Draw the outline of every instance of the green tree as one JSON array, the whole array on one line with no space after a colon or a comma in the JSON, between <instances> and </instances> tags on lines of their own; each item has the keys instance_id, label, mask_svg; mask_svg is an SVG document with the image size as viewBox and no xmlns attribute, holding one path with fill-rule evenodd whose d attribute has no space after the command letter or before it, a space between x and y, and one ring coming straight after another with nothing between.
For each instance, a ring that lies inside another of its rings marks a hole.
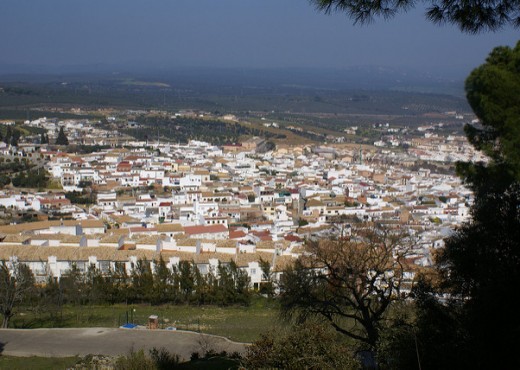
<instances>
[{"instance_id":1,"label":"green tree","mask_svg":"<svg viewBox=\"0 0 520 370\"><path fill-rule=\"evenodd\" d=\"M132 270L130 278L132 283L131 287L133 300L140 302L150 302L150 299L153 293L153 273L152 273L149 261L146 258L137 260L133 269Z\"/></svg>"},{"instance_id":2,"label":"green tree","mask_svg":"<svg viewBox=\"0 0 520 370\"><path fill-rule=\"evenodd\" d=\"M129 284L129 279L124 262L115 262L114 270L111 275L113 288L111 292L111 298L112 302L123 302L128 303L130 293Z\"/></svg>"},{"instance_id":3,"label":"green tree","mask_svg":"<svg viewBox=\"0 0 520 370\"><path fill-rule=\"evenodd\" d=\"M3 140L6 144L10 144L10 143L12 136L12 131L11 126L7 126L6 133L4 137L3 136Z\"/></svg>"},{"instance_id":4,"label":"green tree","mask_svg":"<svg viewBox=\"0 0 520 370\"><path fill-rule=\"evenodd\" d=\"M214 285L214 277L212 273L202 274L198 268L194 268L194 278L195 288L192 301L200 305L212 303L214 298L212 288Z\"/></svg>"},{"instance_id":5,"label":"green tree","mask_svg":"<svg viewBox=\"0 0 520 370\"><path fill-rule=\"evenodd\" d=\"M61 126L56 140L56 145L63 145L65 146L69 144L68 138L64 132L63 126Z\"/></svg>"},{"instance_id":6,"label":"green tree","mask_svg":"<svg viewBox=\"0 0 520 370\"><path fill-rule=\"evenodd\" d=\"M42 170L32 170L19 172L17 175L12 178L12 182L13 186L17 187L38 188L42 188L46 186L48 181L48 177L46 171Z\"/></svg>"},{"instance_id":7,"label":"green tree","mask_svg":"<svg viewBox=\"0 0 520 370\"><path fill-rule=\"evenodd\" d=\"M63 313L64 296L61 281L51 275L49 275L44 286L39 289L40 295L38 302L38 308L40 312L44 312L48 314L53 322L58 322L62 319Z\"/></svg>"},{"instance_id":8,"label":"green tree","mask_svg":"<svg viewBox=\"0 0 520 370\"><path fill-rule=\"evenodd\" d=\"M236 295L233 303L237 303L243 305L249 305L250 301L250 292L249 288L250 284L250 279L246 271L240 269L238 265L234 261L230 261L229 268L231 272L234 283Z\"/></svg>"},{"instance_id":9,"label":"green tree","mask_svg":"<svg viewBox=\"0 0 520 370\"><path fill-rule=\"evenodd\" d=\"M47 134L43 133L40 136L40 143L43 144L48 144L49 142L49 140Z\"/></svg>"},{"instance_id":10,"label":"green tree","mask_svg":"<svg viewBox=\"0 0 520 370\"><path fill-rule=\"evenodd\" d=\"M21 135L19 130L15 129L12 134L10 142L11 146L18 146L18 143Z\"/></svg>"},{"instance_id":11,"label":"green tree","mask_svg":"<svg viewBox=\"0 0 520 370\"><path fill-rule=\"evenodd\" d=\"M11 178L10 180L9 176L5 175L1 174L3 175L0 175L0 188L2 188L11 183Z\"/></svg>"},{"instance_id":12,"label":"green tree","mask_svg":"<svg viewBox=\"0 0 520 370\"><path fill-rule=\"evenodd\" d=\"M480 125L465 125L465 131L469 141L476 149L481 151L491 159L491 163L462 163L457 166L460 174L476 193L500 192L507 188L511 183L520 181L520 126L520 72L519 68L520 60L520 41L515 48L503 47L497 47L492 51L484 64L473 71L466 81L466 90L468 101L480 121Z\"/></svg>"},{"instance_id":13,"label":"green tree","mask_svg":"<svg viewBox=\"0 0 520 370\"><path fill-rule=\"evenodd\" d=\"M181 295L182 300L187 303L190 299L195 287L195 280L192 265L189 261L180 261L179 265L175 269L175 283L178 288Z\"/></svg>"},{"instance_id":14,"label":"green tree","mask_svg":"<svg viewBox=\"0 0 520 370\"><path fill-rule=\"evenodd\" d=\"M226 264L219 263L217 270L217 278L218 282L215 291L216 303L222 305L228 305L235 304L248 305L250 301L249 283L250 283L249 277L246 272L239 268L233 260Z\"/></svg>"},{"instance_id":15,"label":"green tree","mask_svg":"<svg viewBox=\"0 0 520 370\"><path fill-rule=\"evenodd\" d=\"M454 302L440 301L432 290L430 278L425 276L420 276L413 290L414 301L401 304L393 310L395 317L392 324L382 331L377 350L379 368L387 370L410 370L465 369L464 363L468 357L467 335L461 319L460 305Z\"/></svg>"},{"instance_id":16,"label":"green tree","mask_svg":"<svg viewBox=\"0 0 520 370\"><path fill-rule=\"evenodd\" d=\"M418 310L415 332L418 351L424 369L465 369L520 368L520 361L516 353L516 345L520 328L520 320L512 300L520 282L520 101L518 95L520 91L520 47L518 43L514 49L502 47L494 49L485 64L473 71L466 82L468 100L480 120L480 125L465 127L470 143L489 157L489 163L460 163L457 168L464 180L475 192L475 202L471 209L472 218L447 239L445 248L440 251L436 261L441 283L421 290L416 299ZM438 353L444 353L448 348L455 353L448 360L439 358ZM447 294L449 298L446 302L437 298Z\"/></svg>"},{"instance_id":17,"label":"green tree","mask_svg":"<svg viewBox=\"0 0 520 370\"><path fill-rule=\"evenodd\" d=\"M438 261L444 284L443 288L451 293L453 304L460 306L460 320L463 326L465 336L457 339L464 341L467 355L463 362L466 368L481 369L511 367L520 369L520 360L516 354L520 321L516 306L509 301L520 284L520 184L517 182L509 187L505 192L482 194L477 198L473 210L472 220L463 226L451 237L446 240L446 245Z\"/></svg>"},{"instance_id":18,"label":"green tree","mask_svg":"<svg viewBox=\"0 0 520 370\"><path fill-rule=\"evenodd\" d=\"M3 317L2 328L7 328L10 320L16 313L16 309L22 302L30 297L34 290L35 279L30 269L27 265L15 261L9 262L2 260L0 263L0 313Z\"/></svg>"},{"instance_id":19,"label":"green tree","mask_svg":"<svg viewBox=\"0 0 520 370\"><path fill-rule=\"evenodd\" d=\"M216 291L216 303L223 305L228 305L234 302L235 294L236 296L235 286L232 274L227 266L219 261L217 269L217 275L218 283Z\"/></svg>"},{"instance_id":20,"label":"green tree","mask_svg":"<svg viewBox=\"0 0 520 370\"><path fill-rule=\"evenodd\" d=\"M151 300L151 304L157 304L169 302L174 300L173 283L173 277L172 270L167 267L166 263L161 254L159 261L156 261L155 266L153 277L153 290Z\"/></svg>"},{"instance_id":21,"label":"green tree","mask_svg":"<svg viewBox=\"0 0 520 370\"><path fill-rule=\"evenodd\" d=\"M270 298L274 297L275 291L275 286L273 276L271 269L271 265L268 261L261 259L259 260L259 264L262 271L262 280L260 284L259 291L262 294L266 294Z\"/></svg>"},{"instance_id":22,"label":"green tree","mask_svg":"<svg viewBox=\"0 0 520 370\"><path fill-rule=\"evenodd\" d=\"M328 13L335 11L346 13L356 23L369 23L376 17L388 19L396 15L407 11L422 3L427 5L426 18L431 21L438 24L450 23L458 26L462 32L475 33L483 31L495 31L507 25L515 27L520 27L520 3L516 0L477 0L473 1L459 0L424 0L420 1L404 0L310 0L317 8Z\"/></svg>"},{"instance_id":23,"label":"green tree","mask_svg":"<svg viewBox=\"0 0 520 370\"><path fill-rule=\"evenodd\" d=\"M111 270L104 274L95 265L91 264L85 274L85 285L84 294L86 295L89 304L100 304L110 302L112 298L113 292L113 278Z\"/></svg>"},{"instance_id":24,"label":"green tree","mask_svg":"<svg viewBox=\"0 0 520 370\"><path fill-rule=\"evenodd\" d=\"M75 305L80 305L85 302L84 289L84 277L82 272L78 267L76 263L73 263L67 273L61 276L59 283L64 295L66 301Z\"/></svg>"}]
</instances>

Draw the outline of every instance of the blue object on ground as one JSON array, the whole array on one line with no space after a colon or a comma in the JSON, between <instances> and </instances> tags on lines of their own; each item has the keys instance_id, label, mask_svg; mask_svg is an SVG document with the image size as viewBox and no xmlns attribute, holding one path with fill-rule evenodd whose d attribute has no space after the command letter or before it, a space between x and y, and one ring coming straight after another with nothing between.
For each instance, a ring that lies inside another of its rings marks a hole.
<instances>
[{"instance_id":1,"label":"blue object on ground","mask_svg":"<svg viewBox=\"0 0 520 370\"><path fill-rule=\"evenodd\" d=\"M139 325L128 323L123 325L119 328L133 329L137 327Z\"/></svg>"}]
</instances>

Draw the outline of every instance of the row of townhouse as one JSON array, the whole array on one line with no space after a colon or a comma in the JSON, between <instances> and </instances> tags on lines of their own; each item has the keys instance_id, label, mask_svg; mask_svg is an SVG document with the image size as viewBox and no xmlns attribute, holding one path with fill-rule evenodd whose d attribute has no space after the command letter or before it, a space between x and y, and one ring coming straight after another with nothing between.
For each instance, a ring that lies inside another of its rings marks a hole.
<instances>
[{"instance_id":1,"label":"row of townhouse","mask_svg":"<svg viewBox=\"0 0 520 370\"><path fill-rule=\"evenodd\" d=\"M266 261L270 263L272 276L277 279L294 258L289 255L280 255L264 251L262 252L233 254L216 251L206 251L198 253L192 253L188 251L165 250L159 251L143 249L129 250L117 249L110 247L88 247L25 245L2 244L0 248L0 259L8 263L22 263L27 265L33 273L37 282L44 283L51 277L59 279L63 276L68 274L73 266L84 272L92 267L98 269L103 275L122 267L130 275L139 260L149 263L152 271L155 271L155 267L158 261L162 259L170 269L178 266L181 261L185 261L195 264L202 274L212 273L217 274L217 268L219 264L225 265L233 261L249 275L251 288L257 288L261 282L265 281L265 277L261 268L260 261Z\"/></svg>"}]
</instances>

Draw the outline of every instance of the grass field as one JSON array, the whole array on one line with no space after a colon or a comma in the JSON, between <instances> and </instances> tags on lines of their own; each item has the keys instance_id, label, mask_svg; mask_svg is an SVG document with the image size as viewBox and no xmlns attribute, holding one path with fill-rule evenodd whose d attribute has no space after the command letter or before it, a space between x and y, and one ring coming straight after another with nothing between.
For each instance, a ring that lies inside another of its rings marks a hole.
<instances>
[{"instance_id":1,"label":"grass field","mask_svg":"<svg viewBox=\"0 0 520 370\"><path fill-rule=\"evenodd\" d=\"M37 357L22 357L4 356L0 355L0 369L13 370L25 370L29 369L34 370L51 370L66 369L74 365L78 362L79 358L77 357L55 358Z\"/></svg>"},{"instance_id":2,"label":"grass field","mask_svg":"<svg viewBox=\"0 0 520 370\"><path fill-rule=\"evenodd\" d=\"M55 311L43 310L39 313L29 310L21 312L12 319L10 327L16 328L83 327L116 327L124 324L127 320L136 324L145 325L150 315L158 315L161 327L175 326L178 330L188 330L223 336L235 341L244 342L251 342L258 338L261 333L284 324L278 320L278 310L275 302L256 296L249 307L185 306L163 305L159 306L143 305L84 306L65 306L61 313ZM66 369L75 365L81 359L77 357L57 358L4 356L0 355L0 369L19 370L31 369L40 370L49 369L53 370ZM218 358L210 358L180 364L178 369L223 369L236 368L236 363L231 360Z\"/></svg>"},{"instance_id":3,"label":"grass field","mask_svg":"<svg viewBox=\"0 0 520 370\"><path fill-rule=\"evenodd\" d=\"M164 328L172 326L180 330L187 330L223 336L235 341L244 342L251 342L257 339L260 333L284 324L278 320L278 310L274 302L259 297L253 299L252 304L248 307L233 306L229 307L206 306L168 305L155 306L145 305L82 306L64 306L61 313L55 311L51 314L48 309L38 313L28 310L21 312L12 319L10 327L15 328L45 328L60 327L64 328L79 327L117 327L127 322L132 322L139 325L146 325L148 317L152 315L158 315L160 326Z\"/></svg>"}]
</instances>

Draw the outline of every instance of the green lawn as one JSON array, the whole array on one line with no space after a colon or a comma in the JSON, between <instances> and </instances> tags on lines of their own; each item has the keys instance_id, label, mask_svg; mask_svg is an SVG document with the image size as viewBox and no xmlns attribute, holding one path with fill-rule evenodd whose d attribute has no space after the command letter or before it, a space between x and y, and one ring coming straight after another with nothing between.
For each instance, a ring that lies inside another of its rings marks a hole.
<instances>
[{"instance_id":1,"label":"green lawn","mask_svg":"<svg viewBox=\"0 0 520 370\"><path fill-rule=\"evenodd\" d=\"M157 306L143 305L84 306L65 306L61 313L55 311L43 310L38 313L28 310L21 312L13 318L10 324L11 328L88 327L117 327L125 323L128 314L128 321L141 325L145 325L150 315L159 315L160 326L164 328L173 326L180 330L187 330L196 331L223 336L235 341L246 342L251 342L258 338L259 334L271 328L284 324L278 321L277 316L278 312L276 304L263 298L253 298L252 304L248 307L233 306L229 307L206 306L168 305Z\"/></svg>"},{"instance_id":2,"label":"green lawn","mask_svg":"<svg viewBox=\"0 0 520 370\"><path fill-rule=\"evenodd\" d=\"M74 365L78 362L79 358L77 357L54 358L38 357L16 357L0 355L0 369L17 370L25 370L29 369L34 370L64 370Z\"/></svg>"}]
</instances>

